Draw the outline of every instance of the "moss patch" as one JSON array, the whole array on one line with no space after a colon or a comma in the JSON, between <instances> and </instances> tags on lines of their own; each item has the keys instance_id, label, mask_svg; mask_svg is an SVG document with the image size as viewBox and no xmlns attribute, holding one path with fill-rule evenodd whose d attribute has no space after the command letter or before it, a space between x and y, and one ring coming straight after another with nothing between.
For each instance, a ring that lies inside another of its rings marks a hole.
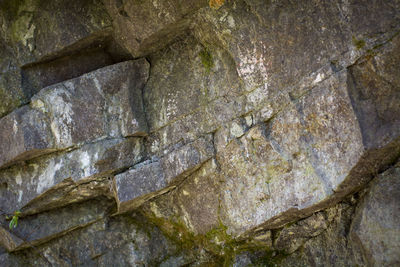
<instances>
[{"instance_id":1,"label":"moss patch","mask_svg":"<svg viewBox=\"0 0 400 267\"><path fill-rule=\"evenodd\" d=\"M359 39L358 39L353 36L352 39L353 45L359 50L363 48L366 44L365 40Z\"/></svg>"},{"instance_id":2,"label":"moss patch","mask_svg":"<svg viewBox=\"0 0 400 267\"><path fill-rule=\"evenodd\" d=\"M204 49L200 51L199 56L201 60L202 65L203 65L206 70L207 73L210 73L211 69L214 67L214 63L213 58L210 52L207 48L204 48Z\"/></svg>"}]
</instances>

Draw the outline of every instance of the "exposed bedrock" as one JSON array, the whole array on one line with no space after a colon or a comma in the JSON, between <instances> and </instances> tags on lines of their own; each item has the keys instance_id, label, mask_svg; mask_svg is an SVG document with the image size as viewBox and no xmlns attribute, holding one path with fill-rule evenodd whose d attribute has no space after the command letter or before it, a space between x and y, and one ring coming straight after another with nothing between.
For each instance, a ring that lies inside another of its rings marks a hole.
<instances>
[{"instance_id":1,"label":"exposed bedrock","mask_svg":"<svg viewBox=\"0 0 400 267\"><path fill-rule=\"evenodd\" d=\"M90 0L84 1L0 0L0 266L382 266L400 265L400 192L399 184L400 134L400 1L342 1L176 0L160 1Z\"/></svg>"}]
</instances>

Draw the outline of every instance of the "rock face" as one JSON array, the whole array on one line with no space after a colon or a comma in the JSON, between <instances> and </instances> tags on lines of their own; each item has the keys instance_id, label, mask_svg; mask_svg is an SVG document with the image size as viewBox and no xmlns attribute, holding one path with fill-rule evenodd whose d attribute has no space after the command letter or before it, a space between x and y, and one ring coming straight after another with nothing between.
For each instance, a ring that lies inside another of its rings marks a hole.
<instances>
[{"instance_id":1,"label":"rock face","mask_svg":"<svg viewBox=\"0 0 400 267\"><path fill-rule=\"evenodd\" d=\"M370 190L356 212L352 225L351 234L354 243L358 244L360 248L366 255L371 263L375 266L394 266L400 264L400 257L398 252L400 248L399 231L400 233L400 220L399 216L400 208L400 204L398 200L400 199L400 168L398 167L389 170L380 175L372 184Z\"/></svg>"},{"instance_id":2,"label":"rock face","mask_svg":"<svg viewBox=\"0 0 400 267\"><path fill-rule=\"evenodd\" d=\"M130 1L117 0L81 1L4 0L0 5L0 266L111 266L350 266L392 266L400 264L400 220L399 169L400 145L400 1L260 1L256 0Z\"/></svg>"},{"instance_id":3,"label":"rock face","mask_svg":"<svg viewBox=\"0 0 400 267\"><path fill-rule=\"evenodd\" d=\"M44 154L77 146L94 140L143 135L147 134L147 125L144 117L141 90L148 76L148 63L144 60L116 64L68 81L45 88L32 98L29 107L25 106L8 115L1 119L0 125L2 125L0 141L1 145L0 167L4 167L18 160L27 160Z\"/></svg>"}]
</instances>

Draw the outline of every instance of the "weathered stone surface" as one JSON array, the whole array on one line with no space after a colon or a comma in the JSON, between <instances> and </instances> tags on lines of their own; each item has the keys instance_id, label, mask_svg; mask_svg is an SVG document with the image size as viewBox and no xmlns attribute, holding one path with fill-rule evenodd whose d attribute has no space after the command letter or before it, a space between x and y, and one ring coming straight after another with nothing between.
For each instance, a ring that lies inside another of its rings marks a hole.
<instances>
[{"instance_id":1,"label":"weathered stone surface","mask_svg":"<svg viewBox=\"0 0 400 267\"><path fill-rule=\"evenodd\" d=\"M62 148L106 137L141 135L146 134L147 128L142 109L141 90L145 83L148 75L148 64L145 59L135 61L129 61L109 66L55 86L44 89L32 99L32 107L48 114L53 135L57 146Z\"/></svg>"},{"instance_id":2,"label":"weathered stone surface","mask_svg":"<svg viewBox=\"0 0 400 267\"><path fill-rule=\"evenodd\" d=\"M368 266L367 262L361 255L359 250L355 248L349 238L349 229L354 211L354 202L349 201L340 203L334 207L326 209L323 213L325 220L319 222L324 222L326 229L314 237L309 238L305 243L301 236L299 240L295 238L297 232L293 232L291 236L294 244L303 244L293 253L288 255L287 253L282 254L276 253L271 253L263 256L262 250L254 253L250 253L247 257L251 259L253 264L261 263L268 266L321 266ZM306 223L305 231L311 230ZM296 229L302 231L302 227Z\"/></svg>"},{"instance_id":3,"label":"weathered stone surface","mask_svg":"<svg viewBox=\"0 0 400 267\"><path fill-rule=\"evenodd\" d=\"M116 39L135 57L143 56L152 51L159 49L168 44L178 35L189 28L190 24L189 16L197 10L207 5L207 0L176 1L172 0L164 1L157 0L152 2L142 1L126 1L106 0L105 5L113 21Z\"/></svg>"},{"instance_id":4,"label":"weathered stone surface","mask_svg":"<svg viewBox=\"0 0 400 267\"><path fill-rule=\"evenodd\" d=\"M0 219L4 230L0 255L0 266L108 266L112 265L157 266L354 266L385 265L383 258L391 260L397 247L399 240L382 237L385 223L399 224L389 211L399 197L380 196L382 191L392 189L378 180L394 170L381 175L368 187L368 182L398 161L400 153L399 59L400 2L396 0L384 1L266 1L262 0L158 1L91 0L74 3L56 0L51 3L40 0L0 1ZM24 235L36 224L39 230L32 238L35 248L12 242L2 213L13 213L17 208L22 210L21 222L29 224L13 230ZM104 214L99 197L113 208ZM135 208L148 219L129 214ZM147 57L110 66L104 66L143 56ZM47 233L48 219L55 222ZM149 225L149 221L156 224L162 232ZM379 204L380 211L368 209Z\"/></svg>"},{"instance_id":5,"label":"weathered stone surface","mask_svg":"<svg viewBox=\"0 0 400 267\"><path fill-rule=\"evenodd\" d=\"M137 169L133 169L118 175L115 177L116 191L116 196L119 212L125 212L130 209L134 209L142 204L147 200L155 196L155 194L150 193L158 193L158 191L167 187L167 183L165 179L165 176L159 162L154 162L141 166Z\"/></svg>"},{"instance_id":6,"label":"weathered stone surface","mask_svg":"<svg viewBox=\"0 0 400 267\"><path fill-rule=\"evenodd\" d=\"M398 156L398 133L391 131L393 138L385 141L386 146L373 147L382 149L381 153L386 157L377 162L374 155L368 154L369 147L364 144L358 120L347 92L347 72L340 72L317 85L306 95L275 117L266 128L259 126L251 128L244 136L232 141L225 146L217 147L217 158L221 165L221 169L227 182L223 189L224 195L222 204L226 218L225 224L230 225L232 233L240 233L264 222L264 226L272 228L281 226L289 220L304 216L313 210L317 210L349 193L368 181L367 177ZM380 140L385 137L376 135L376 139Z\"/></svg>"},{"instance_id":7,"label":"weathered stone surface","mask_svg":"<svg viewBox=\"0 0 400 267\"><path fill-rule=\"evenodd\" d=\"M111 26L111 20L104 7L100 1L79 1L72 3L68 3L64 1L54 1L50 2L39 0L31 1L2 1L0 7L0 14L3 19L2 28L4 36L13 50L20 66L54 57L55 54L61 54L60 51L68 50L69 46L79 41L84 40L81 45L84 47L91 43L90 39L94 39L104 34L105 29Z\"/></svg>"},{"instance_id":8,"label":"weathered stone surface","mask_svg":"<svg viewBox=\"0 0 400 267\"><path fill-rule=\"evenodd\" d=\"M16 209L24 207L23 211L28 214L57 207L95 197L101 195L112 195L111 189L112 185L111 180L112 174L130 167L142 160L143 156L143 146L141 140L137 138L131 138L126 140L122 139L107 140L93 144L86 145L81 148L68 153L55 156L49 156L44 158L31 161L22 168L18 165L8 169L1 171L0 180L5 186L0 188L1 192L0 199L0 207L3 211L11 213Z\"/></svg>"},{"instance_id":9,"label":"weathered stone surface","mask_svg":"<svg viewBox=\"0 0 400 267\"><path fill-rule=\"evenodd\" d=\"M155 131L169 124L186 117L189 116L190 122L197 121L196 127L190 127L190 125L185 125L181 127L181 135L185 133L188 135L202 126L218 114L211 112L208 115L204 110L204 106L221 97L232 96L239 94L241 89L238 77L236 72L232 70L234 64L228 54L224 51L216 48L211 51L211 49L202 45L191 36L185 36L180 38L178 42L152 56L151 60L152 64L152 74L144 90L144 100L148 117L150 130ZM165 140L173 138L172 134L165 136ZM200 115L190 116L194 113L201 113Z\"/></svg>"},{"instance_id":10,"label":"weathered stone surface","mask_svg":"<svg viewBox=\"0 0 400 267\"><path fill-rule=\"evenodd\" d=\"M367 1L361 2L357 1L321 3L317 4L313 1L300 2L294 3L287 1L276 3L257 0L227 2L218 12L210 12L205 9L199 12L194 31L195 35L205 43L216 44L225 48L232 56L236 64L238 73L245 83L247 90L251 90L260 86L264 87L269 96L277 93L276 87L284 88L295 83L305 76L338 59L342 60L346 57L345 52L352 51L348 61L354 61L360 54L360 47L355 40L362 40L362 44L368 46L370 39L379 38L380 32L393 33L392 29L398 27L399 23L398 10L400 4L396 1L390 4L383 1L373 2ZM372 16L367 16L368 10L379 10ZM364 25L358 21L365 21Z\"/></svg>"},{"instance_id":11,"label":"weathered stone surface","mask_svg":"<svg viewBox=\"0 0 400 267\"><path fill-rule=\"evenodd\" d=\"M171 256L182 257L183 263L189 263L194 261L194 257L187 252L182 250L167 239L162 234L158 229L139 216L119 216L101 220L90 225L67 234L57 239L53 239L45 244L21 251L16 252L7 256L0 255L0 262L5 264L1 266L9 266L14 263L18 266L34 265L38 264L42 266L63 266L67 265L80 266L108 266L118 263L127 266L156 266L169 259Z\"/></svg>"},{"instance_id":12,"label":"weathered stone surface","mask_svg":"<svg viewBox=\"0 0 400 267\"><path fill-rule=\"evenodd\" d=\"M349 91L353 106L358 117L363 137L363 142L367 149L381 148L400 135L400 77L400 71L398 67L400 60L400 37L398 34L391 42L384 47L382 52L373 57L368 58L356 65L350 67Z\"/></svg>"},{"instance_id":13,"label":"weathered stone surface","mask_svg":"<svg viewBox=\"0 0 400 267\"><path fill-rule=\"evenodd\" d=\"M30 108L26 106L20 109L19 109L0 120L0 167L4 167L16 161L29 159L33 157L38 156L55 151L55 143L51 136L51 130L46 121L46 116L39 111Z\"/></svg>"},{"instance_id":14,"label":"weathered stone surface","mask_svg":"<svg viewBox=\"0 0 400 267\"><path fill-rule=\"evenodd\" d=\"M143 205L142 210L149 216L168 221L171 223L175 222L176 218L180 218L194 234L205 234L210 231L219 226L219 195L218 188L219 178L216 173L217 167L215 160L209 160L198 170L192 174L177 188L166 194L154 199Z\"/></svg>"},{"instance_id":15,"label":"weathered stone surface","mask_svg":"<svg viewBox=\"0 0 400 267\"><path fill-rule=\"evenodd\" d=\"M278 235L274 241L274 248L280 251L284 251L287 253L292 253L305 243L307 240L320 234L327 228L327 223L325 218L322 213L317 213L307 218L287 227L280 231Z\"/></svg>"},{"instance_id":16,"label":"weathered stone surface","mask_svg":"<svg viewBox=\"0 0 400 267\"><path fill-rule=\"evenodd\" d=\"M24 242L24 241L20 239L8 231L7 229L0 226L0 248L1 246L3 247L9 252L13 251L14 250L20 245Z\"/></svg>"},{"instance_id":17,"label":"weathered stone surface","mask_svg":"<svg viewBox=\"0 0 400 267\"><path fill-rule=\"evenodd\" d=\"M143 112L142 96L141 90L147 80L148 72L148 63L144 60L124 62L107 67L66 82L45 88L33 98L30 107L26 106L1 119L0 124L2 128L0 139L1 148L0 157L0 166L6 166L16 161L28 159L57 150L61 150L96 140L113 137L143 135L147 133L147 125Z\"/></svg>"},{"instance_id":18,"label":"weathered stone surface","mask_svg":"<svg viewBox=\"0 0 400 267\"><path fill-rule=\"evenodd\" d=\"M372 182L370 191L366 195L358 207L351 227L351 239L356 244L358 249L363 252L368 260L370 266L395 266L400 264L400 167L394 167L381 174Z\"/></svg>"},{"instance_id":19,"label":"weathered stone surface","mask_svg":"<svg viewBox=\"0 0 400 267\"><path fill-rule=\"evenodd\" d=\"M205 136L183 146L173 151L162 157L160 161L163 169L165 173L165 178L168 184L179 182L183 177L188 175L195 170L202 164L209 159L214 156L214 149L211 136Z\"/></svg>"},{"instance_id":20,"label":"weathered stone surface","mask_svg":"<svg viewBox=\"0 0 400 267\"><path fill-rule=\"evenodd\" d=\"M27 101L26 95L20 86L22 77L18 70L8 70L0 74L0 118L4 116Z\"/></svg>"},{"instance_id":21,"label":"weathered stone surface","mask_svg":"<svg viewBox=\"0 0 400 267\"><path fill-rule=\"evenodd\" d=\"M185 145L169 153L158 161L139 164L132 169L124 173L115 176L115 194L118 205L119 212L126 212L127 210L136 208L148 200L169 190L180 182L191 173L197 169L214 155L214 151L210 137L206 138L201 138L195 141Z\"/></svg>"},{"instance_id":22,"label":"weathered stone surface","mask_svg":"<svg viewBox=\"0 0 400 267\"><path fill-rule=\"evenodd\" d=\"M35 215L24 217L20 217L18 221L18 227L12 230L12 234L24 241L19 243L11 250L13 251L31 247L41 244L65 234L76 229L84 227L101 219L112 212L113 204L108 202L105 202L100 199L96 199L80 204L76 204L59 209L52 210Z\"/></svg>"}]
</instances>

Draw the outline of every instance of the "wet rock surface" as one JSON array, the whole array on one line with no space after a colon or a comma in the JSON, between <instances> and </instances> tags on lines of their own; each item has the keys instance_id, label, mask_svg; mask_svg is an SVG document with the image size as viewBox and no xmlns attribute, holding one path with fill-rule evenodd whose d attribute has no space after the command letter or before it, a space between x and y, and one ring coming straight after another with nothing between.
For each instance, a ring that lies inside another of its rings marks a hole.
<instances>
[{"instance_id":1,"label":"wet rock surface","mask_svg":"<svg viewBox=\"0 0 400 267\"><path fill-rule=\"evenodd\" d=\"M251 0L135 1L113 0L78 1L0 0L0 266L349 266L394 266L400 264L399 218L400 96L400 1L267 1Z\"/></svg>"}]
</instances>

